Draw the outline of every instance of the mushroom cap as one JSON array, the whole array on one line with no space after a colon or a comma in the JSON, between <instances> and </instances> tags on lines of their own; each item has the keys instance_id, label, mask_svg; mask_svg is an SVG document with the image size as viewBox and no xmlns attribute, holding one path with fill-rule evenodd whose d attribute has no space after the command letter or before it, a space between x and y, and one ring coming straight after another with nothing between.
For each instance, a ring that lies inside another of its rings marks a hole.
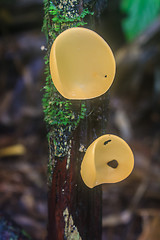
<instances>
[{"instance_id":1,"label":"mushroom cap","mask_svg":"<svg viewBox=\"0 0 160 240\"><path fill-rule=\"evenodd\" d=\"M88 187L92 188L97 185L105 183L115 183L121 181L130 175L133 169L134 165L134 157L131 149L125 141L119 137L111 134L106 134L96 139L88 148L84 156L81 166L81 175L84 182Z\"/></svg>"},{"instance_id":2,"label":"mushroom cap","mask_svg":"<svg viewBox=\"0 0 160 240\"><path fill-rule=\"evenodd\" d=\"M110 87L113 81L115 74L115 68L116 66L114 57L112 52L110 48L103 38L93 31L85 28L78 27L74 27L66 30L59 35L55 40L51 48L50 57L50 70L52 79L55 86L61 95L68 99L89 99L97 97L105 93Z\"/></svg>"}]
</instances>

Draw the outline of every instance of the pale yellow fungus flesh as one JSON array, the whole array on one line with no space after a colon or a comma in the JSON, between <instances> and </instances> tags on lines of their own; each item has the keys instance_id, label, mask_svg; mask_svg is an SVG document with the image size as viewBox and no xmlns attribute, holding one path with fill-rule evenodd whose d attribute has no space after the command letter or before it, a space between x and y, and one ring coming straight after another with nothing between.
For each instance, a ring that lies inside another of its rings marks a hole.
<instances>
[{"instance_id":1,"label":"pale yellow fungus flesh","mask_svg":"<svg viewBox=\"0 0 160 240\"><path fill-rule=\"evenodd\" d=\"M81 176L85 184L90 188L92 188L98 185L105 183L115 183L123 180L130 175L133 169L134 165L134 157L131 149L125 141L119 137L111 134L107 134L100 137L93 142L88 148L84 156L81 166Z\"/></svg>"},{"instance_id":2,"label":"pale yellow fungus flesh","mask_svg":"<svg viewBox=\"0 0 160 240\"><path fill-rule=\"evenodd\" d=\"M68 99L89 99L97 97L105 93L110 87L113 81L115 74L115 68L116 66L114 57L112 52L109 46L102 37L93 31L88 29L79 27L75 27L66 30L59 35L55 40L51 48L50 57L50 70L52 79L54 84L56 88L62 96Z\"/></svg>"}]
</instances>

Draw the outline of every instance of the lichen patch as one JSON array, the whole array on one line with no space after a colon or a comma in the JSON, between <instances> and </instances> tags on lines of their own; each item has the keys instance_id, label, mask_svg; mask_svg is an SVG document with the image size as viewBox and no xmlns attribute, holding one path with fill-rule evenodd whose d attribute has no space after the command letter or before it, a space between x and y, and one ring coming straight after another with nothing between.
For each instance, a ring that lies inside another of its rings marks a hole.
<instances>
[{"instance_id":1,"label":"lichen patch","mask_svg":"<svg viewBox=\"0 0 160 240\"><path fill-rule=\"evenodd\" d=\"M82 240L82 238L81 238L77 228L74 223L72 216L72 215L69 214L69 212L68 208L66 208L63 213L64 220L65 224L64 235L65 233L65 238L68 240Z\"/></svg>"}]
</instances>

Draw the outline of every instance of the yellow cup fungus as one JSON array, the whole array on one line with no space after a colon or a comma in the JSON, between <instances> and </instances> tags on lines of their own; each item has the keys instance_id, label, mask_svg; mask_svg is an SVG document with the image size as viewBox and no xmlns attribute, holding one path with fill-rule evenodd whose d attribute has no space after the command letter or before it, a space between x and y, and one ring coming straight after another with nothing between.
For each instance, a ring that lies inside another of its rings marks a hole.
<instances>
[{"instance_id":1,"label":"yellow cup fungus","mask_svg":"<svg viewBox=\"0 0 160 240\"><path fill-rule=\"evenodd\" d=\"M50 70L52 79L54 84L56 88L62 96L68 99L89 99L97 97L105 93L110 87L113 81L115 74L115 60L112 52L110 48L103 38L93 31L88 29L79 27L75 27L66 30L59 35L55 40L51 48L50 57Z\"/></svg>"},{"instance_id":2,"label":"yellow cup fungus","mask_svg":"<svg viewBox=\"0 0 160 240\"><path fill-rule=\"evenodd\" d=\"M134 165L134 157L132 151L129 146L124 140L117 136L109 134L106 134L96 139L88 148L84 156L81 166L81 176L85 184L90 188L92 188L98 185L105 183L115 183L121 181L130 175L133 169Z\"/></svg>"}]
</instances>

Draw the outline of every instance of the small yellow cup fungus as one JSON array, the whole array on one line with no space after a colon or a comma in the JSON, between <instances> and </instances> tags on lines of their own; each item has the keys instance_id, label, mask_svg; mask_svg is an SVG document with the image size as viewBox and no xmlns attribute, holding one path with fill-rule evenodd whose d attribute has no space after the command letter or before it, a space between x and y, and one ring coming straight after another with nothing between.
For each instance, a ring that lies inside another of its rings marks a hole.
<instances>
[{"instance_id":1,"label":"small yellow cup fungus","mask_svg":"<svg viewBox=\"0 0 160 240\"><path fill-rule=\"evenodd\" d=\"M124 140L117 136L109 134L107 134L100 137L93 142L88 148L84 156L81 166L81 176L85 184L90 188L92 188L103 183L115 183L121 181L130 175L133 169L134 165L134 157L132 151L128 145Z\"/></svg>"},{"instance_id":2,"label":"small yellow cup fungus","mask_svg":"<svg viewBox=\"0 0 160 240\"><path fill-rule=\"evenodd\" d=\"M66 30L59 35L55 40L51 48L50 57L50 70L52 79L55 86L61 95L68 99L89 99L97 97L105 93L110 87L113 81L115 74L115 60L112 52L110 48L103 38L93 31L88 29L79 27L75 27Z\"/></svg>"}]
</instances>

